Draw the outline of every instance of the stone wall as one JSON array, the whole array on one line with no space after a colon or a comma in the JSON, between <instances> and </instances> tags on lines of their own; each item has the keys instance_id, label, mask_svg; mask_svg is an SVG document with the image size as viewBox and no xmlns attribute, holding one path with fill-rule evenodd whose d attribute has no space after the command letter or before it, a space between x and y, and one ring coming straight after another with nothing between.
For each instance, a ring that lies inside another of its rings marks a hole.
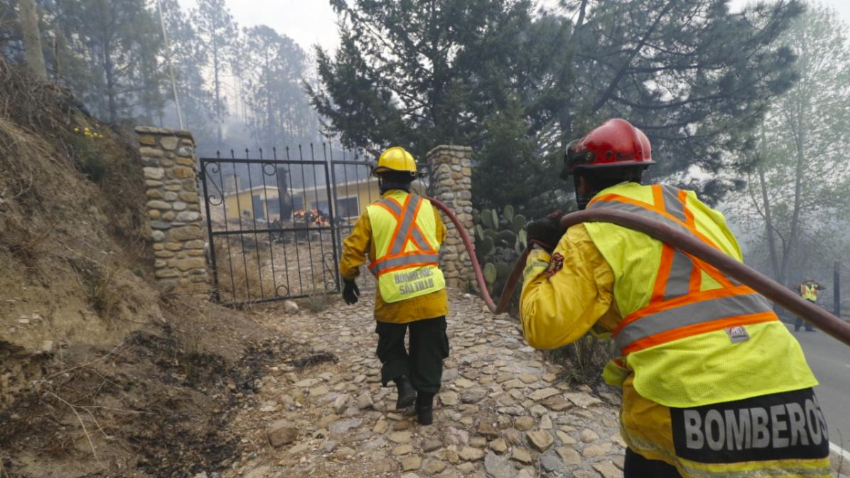
<instances>
[{"instance_id":1,"label":"stone wall","mask_svg":"<svg viewBox=\"0 0 850 478\"><path fill-rule=\"evenodd\" d=\"M136 127L147 190L149 223L151 227L155 259L155 276L162 289L175 289L178 293L199 296L209 296L210 291L209 276L206 266L200 197L198 191L194 140L190 132L147 127Z\"/></svg>"},{"instance_id":2,"label":"stone wall","mask_svg":"<svg viewBox=\"0 0 850 478\"><path fill-rule=\"evenodd\" d=\"M471 240L474 236L474 225L472 215L471 172L472 149L468 147L442 145L437 147L428 153L427 161L433 171L434 197L452 209L465 228ZM478 290L470 258L454 225L446 216L441 216L448 230L447 237L441 249L441 269L444 271L448 286L467 290L471 288Z\"/></svg>"}]
</instances>

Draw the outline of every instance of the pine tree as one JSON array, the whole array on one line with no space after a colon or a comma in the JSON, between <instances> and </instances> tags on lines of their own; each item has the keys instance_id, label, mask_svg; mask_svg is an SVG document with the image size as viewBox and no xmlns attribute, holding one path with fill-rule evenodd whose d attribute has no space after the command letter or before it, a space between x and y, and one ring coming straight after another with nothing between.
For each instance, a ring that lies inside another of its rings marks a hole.
<instances>
[{"instance_id":1,"label":"pine tree","mask_svg":"<svg viewBox=\"0 0 850 478\"><path fill-rule=\"evenodd\" d=\"M315 114L310 107L308 98L303 90L302 79L307 68L305 52L291 39L281 35L269 27L263 25L246 30L246 49L244 57L247 66L244 99L249 111L248 123L257 144L266 148L277 145L292 145L300 143L309 143L315 139L318 128Z\"/></svg>"},{"instance_id":2,"label":"pine tree","mask_svg":"<svg viewBox=\"0 0 850 478\"><path fill-rule=\"evenodd\" d=\"M216 123L217 147L222 148L222 127L227 111L227 102L223 92L223 83L227 68L235 54L233 46L238 33L238 29L224 0L200 0L197 9L192 12L191 16L202 46L206 51L206 57L208 62L206 66L213 81L214 102L213 107Z\"/></svg>"},{"instance_id":3,"label":"pine tree","mask_svg":"<svg viewBox=\"0 0 850 478\"><path fill-rule=\"evenodd\" d=\"M342 44L334 57L317 50L321 87L309 89L315 106L327 120L327 133L337 134L346 145L377 150L392 143L407 146L420 156L439 143L459 143L491 151L478 165L478 170L499 167L511 158L496 154L497 135L487 129L493 118L510 119L517 137L531 140L534 167L528 171L551 198L554 178L560 170L565 145L609 117L625 117L648 133L660 166L654 170L657 178L684 174L695 166L713 174L708 181L692 183L714 201L740 183L718 179L716 172L731 165L732 153L753 147L748 134L758 125L770 100L794 84L793 55L777 38L803 9L797 0L785 0L754 6L737 15L730 12L727 0L631 0L565 1L566 11L534 16L532 2L520 0L384 0L332 1L341 23ZM503 189L476 198L496 204Z\"/></svg>"}]
</instances>

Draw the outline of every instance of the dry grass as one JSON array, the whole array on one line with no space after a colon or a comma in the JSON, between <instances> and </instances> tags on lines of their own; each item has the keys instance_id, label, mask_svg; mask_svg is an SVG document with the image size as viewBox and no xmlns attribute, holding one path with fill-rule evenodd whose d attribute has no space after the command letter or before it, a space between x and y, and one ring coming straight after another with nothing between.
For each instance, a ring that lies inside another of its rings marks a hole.
<instances>
[{"instance_id":1,"label":"dry grass","mask_svg":"<svg viewBox=\"0 0 850 478\"><path fill-rule=\"evenodd\" d=\"M325 294L335 291L335 272L331 267L331 257L332 245L329 240L325 241L314 240L288 244L263 242L261 236L259 244L255 244L247 234L244 242L238 237L227 238L220 236L215 240L216 265L218 270L218 291L222 301L247 304L261 300L290 297L306 297L307 302L313 302L318 310L324 310Z\"/></svg>"},{"instance_id":2,"label":"dry grass","mask_svg":"<svg viewBox=\"0 0 850 478\"><path fill-rule=\"evenodd\" d=\"M322 285L318 285L314 283L313 288L305 300L308 309L314 313L320 313L328 309L334 300L330 294Z\"/></svg>"},{"instance_id":3,"label":"dry grass","mask_svg":"<svg viewBox=\"0 0 850 478\"><path fill-rule=\"evenodd\" d=\"M222 238L216 242L216 263L218 271L219 294L222 301L227 302L250 302L274 297L276 289L274 279L269 273L263 274L263 265L267 259L269 253L261 247L253 248L246 247L237 239L226 239Z\"/></svg>"}]
</instances>

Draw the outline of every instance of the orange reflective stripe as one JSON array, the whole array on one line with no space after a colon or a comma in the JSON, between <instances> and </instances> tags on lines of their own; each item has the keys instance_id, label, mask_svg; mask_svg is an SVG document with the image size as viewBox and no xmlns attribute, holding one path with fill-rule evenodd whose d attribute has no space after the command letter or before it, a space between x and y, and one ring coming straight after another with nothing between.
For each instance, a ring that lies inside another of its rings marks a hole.
<instances>
[{"instance_id":1,"label":"orange reflective stripe","mask_svg":"<svg viewBox=\"0 0 850 478\"><path fill-rule=\"evenodd\" d=\"M606 194L595 199L589 204L588 208L597 207L606 207L599 203L609 202L613 202L626 204L638 207L645 210L663 217L657 218L663 221L665 219L673 222L673 224L667 224L673 227L682 229L693 234L714 248L723 252L712 240L700 232L694 227L690 227L684 222L676 218L665 211L657 208L642 201L615 194ZM659 190L663 199L663 191ZM638 212L636 211L625 211L628 212Z\"/></svg>"},{"instance_id":2,"label":"orange reflective stripe","mask_svg":"<svg viewBox=\"0 0 850 478\"><path fill-rule=\"evenodd\" d=\"M653 206L655 206L651 208L658 212L664 212L664 206L663 191L659 185L652 186L653 200Z\"/></svg>"},{"instance_id":3,"label":"orange reflective stripe","mask_svg":"<svg viewBox=\"0 0 850 478\"><path fill-rule=\"evenodd\" d=\"M763 312L772 312L772 305L762 296L756 293L750 294L740 294L697 302L667 309L645 317L640 320L634 321L618 331L614 338L618 348L623 349L632 343L658 334L728 318Z\"/></svg>"},{"instance_id":4,"label":"orange reflective stripe","mask_svg":"<svg viewBox=\"0 0 850 478\"><path fill-rule=\"evenodd\" d=\"M699 265L700 269L704 271L724 288L731 288L739 286L733 283L724 275L714 267L707 263L698 259L695 259Z\"/></svg>"},{"instance_id":5,"label":"orange reflective stripe","mask_svg":"<svg viewBox=\"0 0 850 478\"><path fill-rule=\"evenodd\" d=\"M730 327L749 325L779 320L773 312L760 312L756 313L706 322L659 333L643 339L634 342L622 349L621 353L624 355L641 350L677 340L693 336L724 329Z\"/></svg>"},{"instance_id":6,"label":"orange reflective stripe","mask_svg":"<svg viewBox=\"0 0 850 478\"><path fill-rule=\"evenodd\" d=\"M693 260L695 266L692 271L689 283L689 291L694 292L701 290L702 267L702 263L703 262L692 256L688 256ZM692 230L696 230L695 219L693 212L687 205L687 191L683 190L679 190L678 195L678 200L682 203L685 216L685 222L687 227Z\"/></svg>"},{"instance_id":7,"label":"orange reflective stripe","mask_svg":"<svg viewBox=\"0 0 850 478\"><path fill-rule=\"evenodd\" d=\"M666 244L663 244L662 251L661 260L657 277L654 285L650 305L664 300L665 290L674 259L675 252L674 248Z\"/></svg>"},{"instance_id":8,"label":"orange reflective stripe","mask_svg":"<svg viewBox=\"0 0 850 478\"><path fill-rule=\"evenodd\" d=\"M620 330L631 323L644 317L649 316L670 309L708 300L715 299L737 295L755 293L752 289L746 286L736 286L734 287L695 292L686 296L680 297L667 301L661 302L642 308L623 319L613 333L618 334Z\"/></svg>"}]
</instances>

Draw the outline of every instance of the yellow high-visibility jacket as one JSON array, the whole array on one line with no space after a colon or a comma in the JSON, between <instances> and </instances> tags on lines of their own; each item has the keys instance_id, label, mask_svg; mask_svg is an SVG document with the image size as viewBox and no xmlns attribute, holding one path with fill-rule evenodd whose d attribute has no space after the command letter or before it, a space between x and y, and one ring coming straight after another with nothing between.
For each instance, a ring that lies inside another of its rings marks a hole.
<instances>
[{"instance_id":1,"label":"yellow high-visibility jacket","mask_svg":"<svg viewBox=\"0 0 850 478\"><path fill-rule=\"evenodd\" d=\"M815 283L809 283L805 282L800 285L800 293L801 297L812 302L817 302L818 298L818 293L821 287Z\"/></svg>"},{"instance_id":2,"label":"yellow high-visibility jacket","mask_svg":"<svg viewBox=\"0 0 850 478\"><path fill-rule=\"evenodd\" d=\"M605 257L585 224L569 228L551 255L543 250L532 251L527 263L521 301L521 317L525 338L534 348L551 349L571 343L590 331L607 337L622 328L624 318L614 298L619 293L624 304L646 301L639 296L646 293L637 284L645 284L652 290L655 274L650 266L651 277L643 277L642 272L629 269L640 276L636 282L632 276L633 291L629 288ZM633 364L622 357L610 363L605 372L606 381L616 381L622 387L621 434L631 449L650 459L661 460L677 467L685 478L707 478L734 476L777 477L806 476L829 477L829 458L788 459L729 463L702 463L684 459L676 455L671 407L645 396L636 388ZM804 362L800 365L778 375L795 377L796 383L779 383L780 391L815 386L816 382ZM691 209L713 217L725 228L722 216L697 200L693 193L687 193L687 203ZM616 186L597 195L615 192L634 197L640 197L646 186L632 184ZM675 374L676 362L688 362L684 355L677 359L675 348L656 358L666 366L672 364L668 373ZM655 253L642 249L647 243L614 249L609 251L628 251L631 256L654 258ZM635 232L600 223L601 231L629 239ZM799 346L795 342L787 347L779 343L774 344L778 354L787 351L793 356ZM768 324L756 324L750 329L755 341L764 327L777 328ZM737 244L730 235L729 251L740 261ZM706 396L722 396L725 384L721 382L714 385L720 393L708 392ZM687 337L676 342L701 347L694 337ZM739 370L744 378L751 373L746 363L740 363ZM646 388L652 394L658 394L658 387L654 383ZM640 241L655 241L645 235ZM675 405L686 410L690 405ZM674 398L682 400L691 399L686 396ZM691 406L705 405L702 401ZM698 369L700 364L690 364Z\"/></svg>"},{"instance_id":3,"label":"yellow high-visibility jacket","mask_svg":"<svg viewBox=\"0 0 850 478\"><path fill-rule=\"evenodd\" d=\"M376 291L374 315L376 320L380 322L401 324L448 315L448 296L444 288L433 293L393 303L388 303L383 300L380 293ZM341 278L348 280L353 280L359 277L360 269L367 261L374 262L377 254L375 242L373 236L372 226L368 211L364 210L352 230L350 235L343 241L343 251L339 266ZM434 213L437 230L436 235L441 245L445 239L447 230L440 217L438 210L434 207ZM382 196L385 198L398 191L389 191Z\"/></svg>"}]
</instances>

